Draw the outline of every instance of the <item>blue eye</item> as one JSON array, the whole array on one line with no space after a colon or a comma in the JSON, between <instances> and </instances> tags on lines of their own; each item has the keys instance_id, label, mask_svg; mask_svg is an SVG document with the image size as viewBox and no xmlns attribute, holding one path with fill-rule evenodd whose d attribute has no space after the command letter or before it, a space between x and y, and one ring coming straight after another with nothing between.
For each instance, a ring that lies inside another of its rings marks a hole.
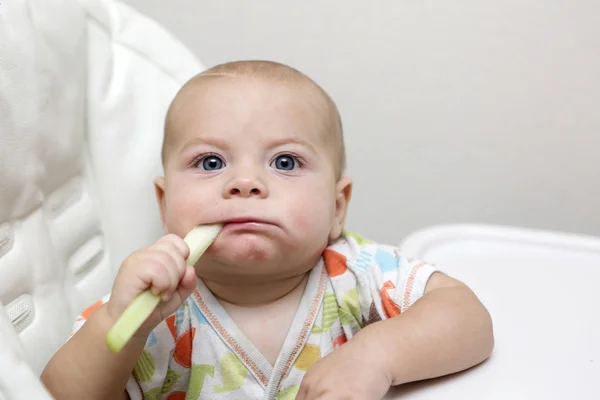
<instances>
[{"instance_id":1,"label":"blue eye","mask_svg":"<svg viewBox=\"0 0 600 400\"><path fill-rule=\"evenodd\" d=\"M286 171L290 171L294 169L298 166L298 162L294 157L287 155L280 155L273 161L272 165L277 169Z\"/></svg>"},{"instance_id":2,"label":"blue eye","mask_svg":"<svg viewBox=\"0 0 600 400\"><path fill-rule=\"evenodd\" d=\"M214 155L208 155L199 160L198 165L201 169L203 169L207 171L215 171L223 168L225 165L224 161L219 157Z\"/></svg>"}]
</instances>

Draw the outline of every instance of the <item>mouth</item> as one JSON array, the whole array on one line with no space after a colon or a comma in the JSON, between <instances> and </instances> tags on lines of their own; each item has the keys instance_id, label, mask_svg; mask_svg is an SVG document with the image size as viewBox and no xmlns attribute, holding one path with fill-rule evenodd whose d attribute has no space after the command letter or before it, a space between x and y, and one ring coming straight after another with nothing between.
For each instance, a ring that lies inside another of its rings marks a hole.
<instances>
[{"instance_id":1,"label":"mouth","mask_svg":"<svg viewBox=\"0 0 600 400\"><path fill-rule=\"evenodd\" d=\"M226 219L223 223L224 229L245 230L258 230L273 227L277 225L272 221L260 218L250 217L241 217L237 218Z\"/></svg>"},{"instance_id":2,"label":"mouth","mask_svg":"<svg viewBox=\"0 0 600 400\"><path fill-rule=\"evenodd\" d=\"M234 218L228 219L223 222L224 225L235 224L262 224L275 225L273 222L265 219L250 217L240 217L238 218Z\"/></svg>"}]
</instances>

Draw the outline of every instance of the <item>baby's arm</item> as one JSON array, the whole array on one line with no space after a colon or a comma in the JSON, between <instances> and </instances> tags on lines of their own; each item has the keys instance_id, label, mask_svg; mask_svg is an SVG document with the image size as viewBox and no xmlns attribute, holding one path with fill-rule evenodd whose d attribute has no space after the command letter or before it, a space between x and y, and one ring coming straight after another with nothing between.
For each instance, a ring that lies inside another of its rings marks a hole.
<instances>
[{"instance_id":1,"label":"baby's arm","mask_svg":"<svg viewBox=\"0 0 600 400\"><path fill-rule=\"evenodd\" d=\"M446 375L466 369L483 361L490 355L494 342L490 315L471 290L463 284L440 273L433 273L427 283L424 295L409 308L397 316L371 324L359 331L351 340L316 363L306 374L297 395L297 400L320 399L354 398L375 399L382 398L391 386Z\"/></svg>"},{"instance_id":2,"label":"baby's arm","mask_svg":"<svg viewBox=\"0 0 600 400\"><path fill-rule=\"evenodd\" d=\"M190 251L184 240L174 235L167 235L151 246L132 253L123 263L115 280L109 301L97 309L70 340L57 352L47 365L41 376L42 381L56 399L117 399L128 398L125 389L127 381L144 348L148 335L161 321L176 310L192 292L196 283L194 268L185 264ZM106 335L115 322L134 298L148 288L155 294L161 296L163 300L120 353L114 354L107 348Z\"/></svg>"},{"instance_id":3,"label":"baby's arm","mask_svg":"<svg viewBox=\"0 0 600 400\"><path fill-rule=\"evenodd\" d=\"M47 365L41 377L42 381L56 399L84 398L89 399L128 399L129 397L125 392L125 386L137 360L143 351L146 340L143 336L135 336L120 353L111 353L104 338L114 323L106 311L106 304L95 311L81 328L57 353Z\"/></svg>"},{"instance_id":4,"label":"baby's arm","mask_svg":"<svg viewBox=\"0 0 600 400\"><path fill-rule=\"evenodd\" d=\"M353 341L365 346L366 352L373 351L381 357L386 366L392 385L442 376L463 370L480 363L490 356L494 343L492 321L488 311L469 288L460 282L441 273L433 273L427 284L424 296L405 311L397 316L371 325L358 332Z\"/></svg>"}]
</instances>

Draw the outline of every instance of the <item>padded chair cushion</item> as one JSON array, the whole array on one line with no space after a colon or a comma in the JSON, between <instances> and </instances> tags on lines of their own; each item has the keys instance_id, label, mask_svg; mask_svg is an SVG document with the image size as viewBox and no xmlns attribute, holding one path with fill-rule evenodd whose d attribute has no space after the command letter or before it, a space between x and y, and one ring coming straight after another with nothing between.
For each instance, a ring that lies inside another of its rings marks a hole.
<instances>
[{"instance_id":1,"label":"padded chair cushion","mask_svg":"<svg viewBox=\"0 0 600 400\"><path fill-rule=\"evenodd\" d=\"M50 357L66 340L77 314L110 290L112 281L122 259L133 250L156 240L162 232L154 195L153 178L161 173L160 154L164 116L170 101L184 82L203 68L190 52L158 25L118 1L98 0L25 0L2 2L0 24L0 303L23 345L23 354L35 374L39 374ZM3 362L0 366L0 380L12 378ZM11 335L5 324L0 324L0 337Z\"/></svg>"}]
</instances>

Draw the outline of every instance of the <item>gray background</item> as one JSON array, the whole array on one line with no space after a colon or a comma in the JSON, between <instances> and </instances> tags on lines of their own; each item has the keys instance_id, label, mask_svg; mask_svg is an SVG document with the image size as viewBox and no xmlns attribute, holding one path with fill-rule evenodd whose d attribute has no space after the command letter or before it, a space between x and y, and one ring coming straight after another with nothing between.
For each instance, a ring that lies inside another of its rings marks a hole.
<instances>
[{"instance_id":1,"label":"gray background","mask_svg":"<svg viewBox=\"0 0 600 400\"><path fill-rule=\"evenodd\" d=\"M205 67L236 59L270 59L290 64L306 73L328 90L339 106L344 121L349 164L348 173L354 178L355 186L348 227L376 240L396 243L411 232L429 225L448 223L493 223L600 235L600 2L594 0L420 1L255 1L127 0L129 4L166 27L198 56Z\"/></svg>"}]
</instances>

